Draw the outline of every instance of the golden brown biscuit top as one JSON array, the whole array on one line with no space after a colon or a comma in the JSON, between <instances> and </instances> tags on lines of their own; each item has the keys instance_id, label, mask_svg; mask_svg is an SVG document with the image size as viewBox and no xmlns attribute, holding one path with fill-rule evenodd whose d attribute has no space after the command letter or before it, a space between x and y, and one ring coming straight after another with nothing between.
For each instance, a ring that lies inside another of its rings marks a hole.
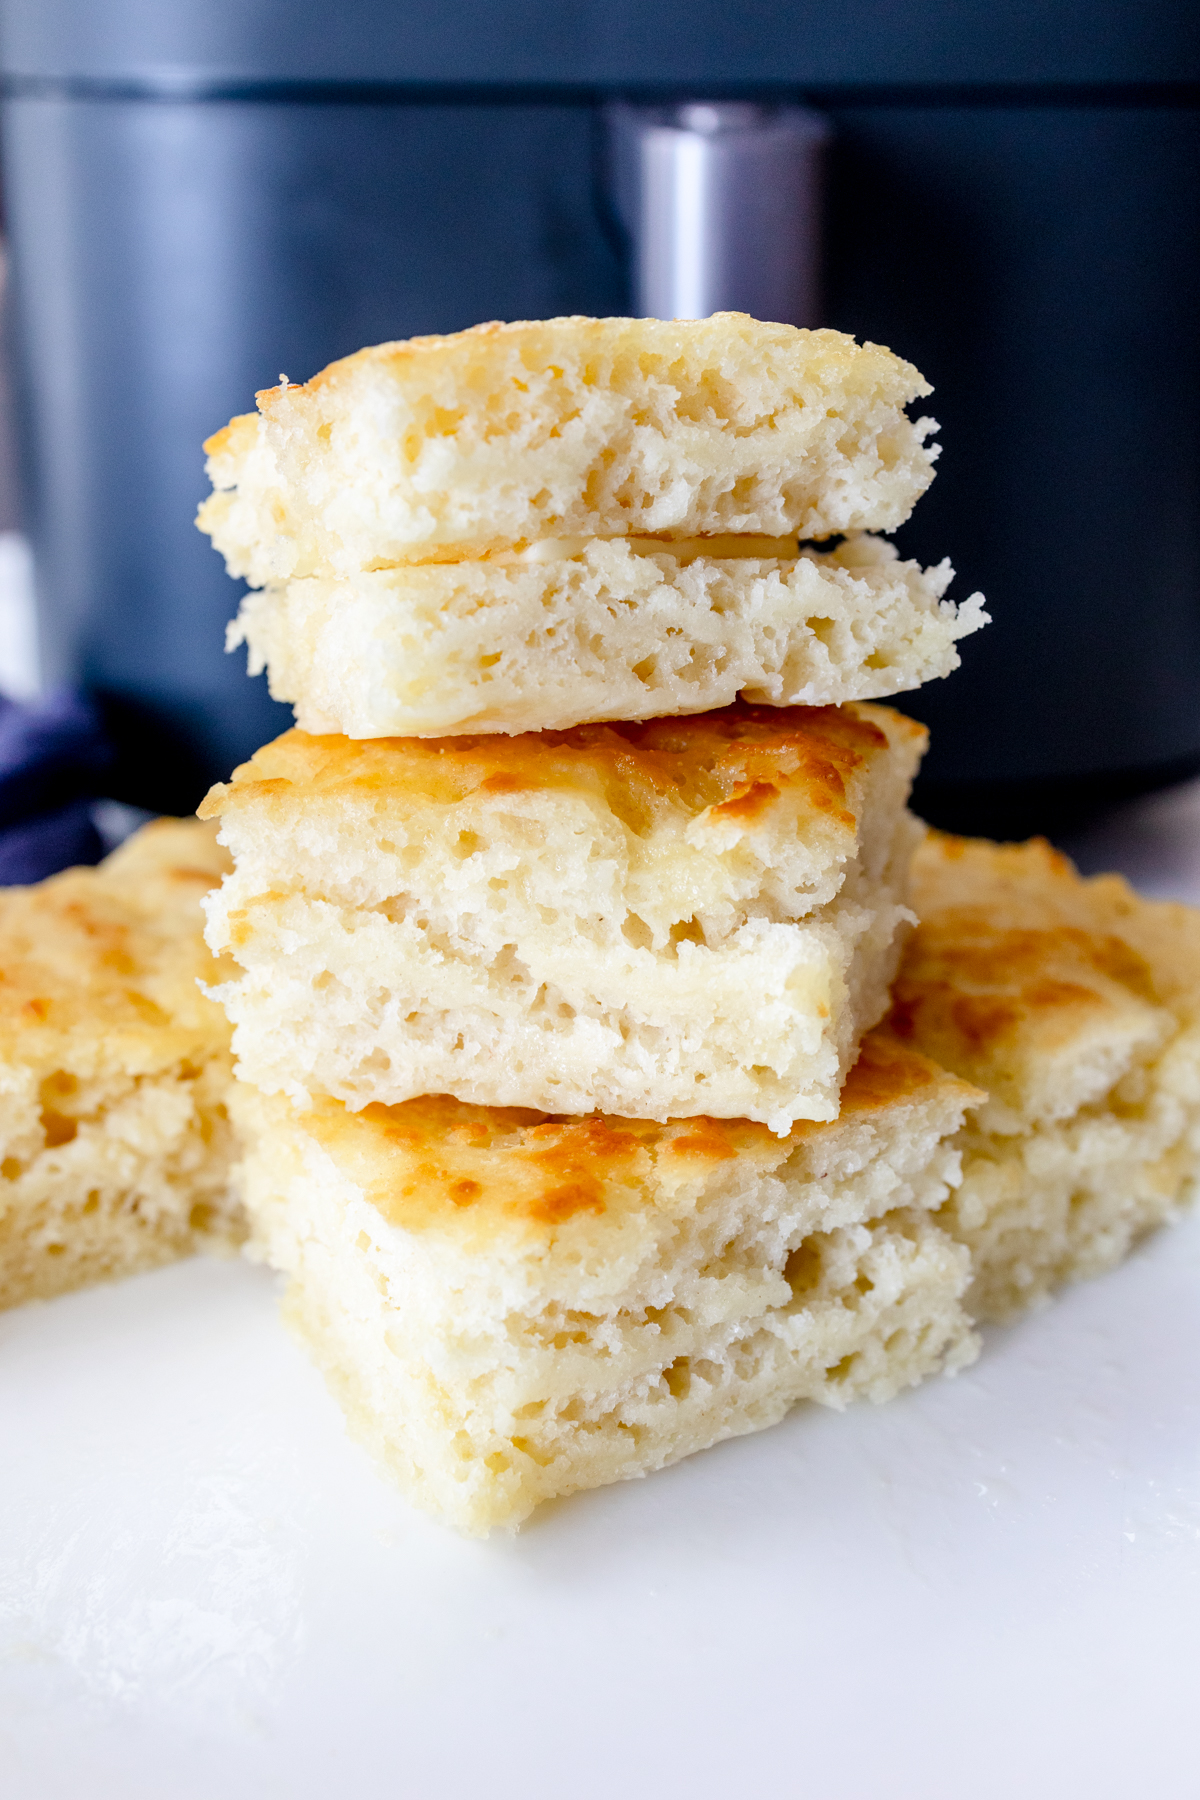
<instances>
[{"instance_id":1,"label":"golden brown biscuit top","mask_svg":"<svg viewBox=\"0 0 1200 1800\"><path fill-rule=\"evenodd\" d=\"M771 406L818 401L826 390L866 394L883 384L899 405L932 391L916 369L884 348L827 328L816 331L759 321L741 313L723 313L695 322L571 316L540 321L490 322L447 336L425 336L368 347L335 362L303 384L288 383L257 393L258 408L268 419L277 414L326 416L364 385L386 383L407 415L416 446L437 436L451 436L465 415L479 416L486 438L518 438L522 448L558 435L591 389L626 396L644 406L650 391L664 432L672 428L698 362L711 364L704 387L705 422L738 431L768 425ZM238 416L204 443L205 453L219 461L236 460L253 449L258 423L252 414ZM751 357L757 379L753 385L730 378ZM685 422L699 423L693 400ZM681 358L688 364L688 380L680 380Z\"/></svg>"},{"instance_id":2,"label":"golden brown biscuit top","mask_svg":"<svg viewBox=\"0 0 1200 1800\"><path fill-rule=\"evenodd\" d=\"M848 803L850 784L870 759L887 750L891 738L923 739L925 729L900 714L865 704L818 708L754 706L740 703L713 713L635 723L582 725L568 730L434 739L315 737L294 729L268 745L207 796L200 817L225 816L241 808L289 810L315 798L381 796L402 813L421 805L449 806L473 795L484 801L553 790L592 794L637 832L668 814L700 815L748 828L784 798L846 830L857 823Z\"/></svg>"},{"instance_id":3,"label":"golden brown biscuit top","mask_svg":"<svg viewBox=\"0 0 1200 1800\"><path fill-rule=\"evenodd\" d=\"M699 1117L661 1123L608 1116L558 1117L524 1109L483 1107L438 1095L351 1113L334 1101L323 1101L303 1116L303 1126L391 1223L408 1230L436 1229L459 1219L472 1236L494 1236L498 1231L551 1238L570 1220L593 1220L656 1204L682 1186L692 1187L717 1165L741 1158L769 1174L802 1147L830 1141L867 1119L885 1124L889 1111L900 1118L914 1104L934 1102L949 1115L983 1096L881 1030L868 1034L844 1088L840 1118L832 1123L800 1121L783 1140L753 1121Z\"/></svg>"},{"instance_id":4,"label":"golden brown biscuit top","mask_svg":"<svg viewBox=\"0 0 1200 1800\"><path fill-rule=\"evenodd\" d=\"M1037 1090L1053 1082L1060 1059L1099 1053L1105 1043L1158 1040L1169 1008L1181 1019L1200 1008L1200 916L1187 907L1143 901L1116 875L1083 880L1066 857L1042 840L1008 846L930 833L913 860L911 894L921 923L909 941L893 993L892 1030L1012 1105L1041 1111Z\"/></svg>"},{"instance_id":5,"label":"golden brown biscuit top","mask_svg":"<svg viewBox=\"0 0 1200 1800\"><path fill-rule=\"evenodd\" d=\"M196 980L214 981L227 972L204 947L201 898L232 866L211 828L192 821L162 819L146 826L97 868L73 868L38 885L0 890L0 1060L29 1065L60 1061L77 1072L121 1068L132 1074L168 1065L193 1049L217 1049L229 1040L223 1011L199 991Z\"/></svg>"}]
</instances>

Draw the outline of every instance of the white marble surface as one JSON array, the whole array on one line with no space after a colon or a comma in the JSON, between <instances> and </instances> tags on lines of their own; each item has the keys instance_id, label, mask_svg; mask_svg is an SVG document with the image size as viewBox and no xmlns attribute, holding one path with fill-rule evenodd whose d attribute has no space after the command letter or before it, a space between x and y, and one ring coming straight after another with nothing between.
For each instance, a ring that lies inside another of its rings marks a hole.
<instances>
[{"instance_id":1,"label":"white marble surface","mask_svg":"<svg viewBox=\"0 0 1200 1800\"><path fill-rule=\"evenodd\" d=\"M1200 1218L1148 1243L1126 1266L1012 1330L991 1332L977 1367L878 1410L800 1411L771 1433L722 1446L658 1477L555 1505L512 1540L464 1543L406 1508L347 1437L319 1379L277 1323L272 1278L252 1267L204 1261L0 1316L0 1792L6 1800L320 1800L343 1793L434 1800L780 1795L816 1800L1187 1799L1198 1791L1192 1721L1200 1635ZM1085 867L1121 867L1151 893L1200 900L1200 784L1136 806L1071 845Z\"/></svg>"}]
</instances>

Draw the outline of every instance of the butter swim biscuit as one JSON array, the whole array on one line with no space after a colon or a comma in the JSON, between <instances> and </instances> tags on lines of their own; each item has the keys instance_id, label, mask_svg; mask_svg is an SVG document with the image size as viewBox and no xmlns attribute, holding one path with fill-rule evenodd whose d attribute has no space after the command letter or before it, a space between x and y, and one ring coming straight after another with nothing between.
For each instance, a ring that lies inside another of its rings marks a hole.
<instances>
[{"instance_id":1,"label":"butter swim biscuit","mask_svg":"<svg viewBox=\"0 0 1200 1800\"><path fill-rule=\"evenodd\" d=\"M1172 1217L1193 1194L1200 1165L1200 914L1184 905L1144 901L1117 875L1081 879L1067 859L1042 841L1006 846L932 834L913 859L913 903L922 921L909 942L895 987L891 1027L915 1046L988 1093L960 1135L964 1179L940 1219L971 1251L974 1273L968 1304L975 1317L1003 1320L1045 1300L1058 1285L1113 1267L1145 1233Z\"/></svg>"},{"instance_id":2,"label":"butter swim biscuit","mask_svg":"<svg viewBox=\"0 0 1200 1800\"><path fill-rule=\"evenodd\" d=\"M884 1012L905 923L906 868L919 829L903 807L925 739L924 728L885 708L862 705L833 709L735 707L690 718L507 736L355 741L290 732L258 752L200 810L219 817L237 869L208 900L210 945L235 957L244 973L221 988L242 1073L266 1092L329 1095L356 1108L441 1091L475 1103L662 1119L699 1113L764 1120L783 1133L799 1118L832 1118L861 1034Z\"/></svg>"},{"instance_id":3,"label":"butter swim biscuit","mask_svg":"<svg viewBox=\"0 0 1200 1800\"><path fill-rule=\"evenodd\" d=\"M218 980L221 966L205 950L200 897L230 866L210 826L165 819L145 827L96 869L70 870L37 886L0 891L0 1307L158 1265L201 1248L232 1249L243 1235L242 1216L230 1184L234 1147L225 1104L232 1077L228 1026L219 1007L202 995L197 982Z\"/></svg>"},{"instance_id":4,"label":"butter swim biscuit","mask_svg":"<svg viewBox=\"0 0 1200 1800\"><path fill-rule=\"evenodd\" d=\"M881 1034L871 1034L848 1081L837 1121L799 1124L782 1140L760 1125L696 1117L661 1125L610 1117L564 1118L472 1106L441 1096L355 1113L324 1099L305 1109L238 1085L235 1107L247 1141L246 1194L255 1252L289 1275L285 1312L309 1344L351 1424L415 1502L471 1535L518 1523L542 1500L653 1471L724 1438L772 1425L804 1398L839 1408L859 1396L880 1401L937 1370L962 1367L978 1350L961 1298L969 1278L969 1254L937 1226L935 1215L957 1177L957 1154L946 1145L976 1091Z\"/></svg>"},{"instance_id":5,"label":"butter swim biscuit","mask_svg":"<svg viewBox=\"0 0 1200 1800\"><path fill-rule=\"evenodd\" d=\"M344 576L411 562L476 557L542 540L569 537L756 535L818 538L849 531L894 529L933 478L932 420L910 421L904 407L931 390L917 371L888 350L830 330L808 331L728 313L697 321L571 318L479 326L459 334L378 345L336 362L303 385L283 384L258 396L259 412L236 418L206 443L214 489L198 518L231 570L259 586L305 576Z\"/></svg>"}]
</instances>

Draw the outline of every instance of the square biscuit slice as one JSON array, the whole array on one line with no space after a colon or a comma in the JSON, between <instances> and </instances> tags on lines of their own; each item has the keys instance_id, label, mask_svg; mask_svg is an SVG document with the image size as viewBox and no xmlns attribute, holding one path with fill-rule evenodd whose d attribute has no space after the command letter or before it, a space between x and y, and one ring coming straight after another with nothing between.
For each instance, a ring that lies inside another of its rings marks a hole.
<instances>
[{"instance_id":1,"label":"square biscuit slice","mask_svg":"<svg viewBox=\"0 0 1200 1800\"><path fill-rule=\"evenodd\" d=\"M607 1117L557 1118L430 1097L353 1114L325 1098L304 1110L236 1083L235 1112L246 1144L245 1189L255 1254L288 1275L285 1315L305 1339L358 1436L417 1504L470 1535L518 1524L540 1501L653 1471L725 1438L773 1425L801 1399L839 1408L861 1396L880 1402L937 1370L963 1367L978 1348L961 1300L969 1278L969 1253L938 1227L935 1214L958 1177L958 1155L948 1142L977 1092L879 1032L866 1038L835 1123L799 1124L782 1140L758 1124L697 1118L658 1124Z\"/></svg>"},{"instance_id":2,"label":"square biscuit slice","mask_svg":"<svg viewBox=\"0 0 1200 1800\"><path fill-rule=\"evenodd\" d=\"M211 829L194 821L161 820L143 828L96 869L73 869L35 886L0 891L0 1306L9 1306L161 1264L201 1248L234 1249L243 1234L242 1215L230 1182L235 1147L225 1105L233 1074L227 1022L197 984L220 979L221 967L205 948L200 897L230 866Z\"/></svg>"},{"instance_id":3,"label":"square biscuit slice","mask_svg":"<svg viewBox=\"0 0 1200 1800\"><path fill-rule=\"evenodd\" d=\"M479 555L550 538L751 534L816 538L853 530L892 530L905 519L933 476L932 420L910 421L904 407L931 390L920 374L890 351L831 330L809 331L728 313L693 321L569 318L479 326L458 334L382 344L336 362L302 385L287 383L258 394L258 413L238 417L205 444L214 490L197 518L234 573L258 586L309 575L343 576L394 564Z\"/></svg>"},{"instance_id":4,"label":"square biscuit slice","mask_svg":"<svg viewBox=\"0 0 1200 1800\"><path fill-rule=\"evenodd\" d=\"M1120 1261L1144 1234L1172 1217L1193 1194L1200 1167L1200 913L1179 904L1144 901L1117 875L1085 879L1044 841L1003 845L931 834L913 860L913 902L921 921L908 943L895 987L891 1026L902 1038L988 1093L960 1135L964 1180L939 1218L971 1251L975 1272L968 1305L975 1317L1003 1320L1044 1301L1062 1283L1099 1273Z\"/></svg>"},{"instance_id":5,"label":"square biscuit slice","mask_svg":"<svg viewBox=\"0 0 1200 1800\"><path fill-rule=\"evenodd\" d=\"M957 607L943 596L954 574L948 562L925 571L880 539L860 534L825 554L786 539L561 539L483 559L419 564L340 577L304 577L246 594L228 644L247 643L251 675L266 669L273 697L293 703L302 730L360 738L565 729L579 723L697 713L723 707L739 698L772 705L822 705L885 697L945 675L958 666L957 642L988 621L978 594Z\"/></svg>"},{"instance_id":6,"label":"square biscuit slice","mask_svg":"<svg viewBox=\"0 0 1200 1800\"><path fill-rule=\"evenodd\" d=\"M903 806L926 733L899 713L864 705L833 709L732 708L692 718L503 737L355 741L290 732L262 750L204 802L205 816L219 815L236 870L207 900L210 946L233 955L244 973L218 991L234 1026L240 1073L266 1092L328 1095L355 1108L441 1091L480 1104L663 1119L697 1113L764 1120L782 1134L799 1118L832 1118L860 1037L884 1012L905 925L906 866L920 831Z\"/></svg>"}]
</instances>

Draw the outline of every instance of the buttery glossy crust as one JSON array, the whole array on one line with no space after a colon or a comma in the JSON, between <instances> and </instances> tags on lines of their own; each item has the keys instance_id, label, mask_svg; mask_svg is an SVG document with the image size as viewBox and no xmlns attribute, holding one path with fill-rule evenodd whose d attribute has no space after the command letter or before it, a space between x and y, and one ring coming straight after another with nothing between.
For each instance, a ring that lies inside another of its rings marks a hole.
<instances>
[{"instance_id":1,"label":"buttery glossy crust","mask_svg":"<svg viewBox=\"0 0 1200 1800\"><path fill-rule=\"evenodd\" d=\"M632 1209L656 1204L656 1195L702 1177L713 1165L741 1160L763 1173L779 1167L802 1144L811 1153L825 1141L832 1148L847 1129L865 1122L896 1130L907 1107L933 1105L950 1113L983 1096L880 1029L867 1035L843 1091L840 1118L829 1124L801 1121L782 1141L760 1123L702 1117L659 1123L611 1116L559 1117L522 1109L481 1107L438 1094L352 1113L328 1100L302 1115L302 1126L393 1225L412 1231L457 1230L465 1225L473 1239L512 1236L555 1239L568 1222L585 1238L602 1239L606 1224Z\"/></svg>"},{"instance_id":2,"label":"buttery glossy crust","mask_svg":"<svg viewBox=\"0 0 1200 1800\"><path fill-rule=\"evenodd\" d=\"M110 1070L134 1074L161 1069L192 1052L221 1049L230 1035L222 1011L199 991L196 980L215 981L228 972L203 945L200 897L232 867L212 828L192 821L164 820L148 825L97 869L74 868L39 885L0 891L0 1063L61 1067L80 1073Z\"/></svg>"},{"instance_id":3,"label":"buttery glossy crust","mask_svg":"<svg viewBox=\"0 0 1200 1800\"><path fill-rule=\"evenodd\" d=\"M1200 913L1179 904L1144 901L1117 875L1082 879L1068 859L1043 840L1004 845L931 833L913 858L912 903L921 922L908 943L893 993L892 1029L965 1077L989 1089L1035 1084L1050 1061L1123 1025L1134 1031L1139 1020L1167 1009L1180 1018L1194 1017L1200 1006Z\"/></svg>"},{"instance_id":4,"label":"buttery glossy crust","mask_svg":"<svg viewBox=\"0 0 1200 1800\"><path fill-rule=\"evenodd\" d=\"M853 833L856 822L847 804L847 785L869 759L888 749L889 737L922 741L925 729L902 715L859 703L838 708L780 708L740 704L712 713L631 724L579 726L567 731L429 739L352 740L338 736L314 737L294 729L263 748L224 785L215 786L199 809L204 819L248 808L271 814L317 799L382 797L402 813L423 804L453 805L469 794L504 796L524 792L581 790L603 798L610 810L640 830L665 813L686 812L743 829L764 819L782 801Z\"/></svg>"}]
</instances>

